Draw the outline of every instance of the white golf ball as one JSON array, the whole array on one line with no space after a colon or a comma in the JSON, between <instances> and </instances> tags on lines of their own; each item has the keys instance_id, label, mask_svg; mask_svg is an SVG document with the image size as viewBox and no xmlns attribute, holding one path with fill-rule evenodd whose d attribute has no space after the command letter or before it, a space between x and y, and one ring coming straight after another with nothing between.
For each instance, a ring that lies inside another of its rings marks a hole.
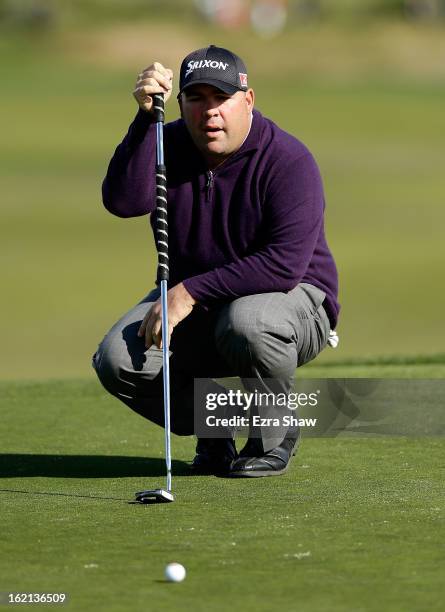
<instances>
[{"instance_id":1,"label":"white golf ball","mask_svg":"<svg viewBox=\"0 0 445 612\"><path fill-rule=\"evenodd\" d=\"M172 582L181 582L185 579L186 575L186 571L183 565L176 563L169 563L165 569L165 577L167 581Z\"/></svg>"}]
</instances>

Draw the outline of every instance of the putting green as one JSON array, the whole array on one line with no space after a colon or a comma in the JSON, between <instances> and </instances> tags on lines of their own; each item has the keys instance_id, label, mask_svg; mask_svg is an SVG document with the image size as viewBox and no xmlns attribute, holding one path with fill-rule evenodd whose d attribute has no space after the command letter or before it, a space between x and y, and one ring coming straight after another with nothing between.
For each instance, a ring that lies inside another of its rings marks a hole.
<instances>
[{"instance_id":1,"label":"putting green","mask_svg":"<svg viewBox=\"0 0 445 612\"><path fill-rule=\"evenodd\" d=\"M437 543L443 510L442 474L443 444L440 438L359 438L305 439L287 474L278 478L246 480L190 476L187 463L193 457L194 439L172 437L175 504L143 506L128 503L139 488L156 488L164 484L163 432L123 407L95 382L82 380L0 384L3 426L8 435L4 440L1 459L2 547L0 566L3 592L67 592L72 610L118 610L134 609L220 611L233 609L269 611L278 607L309 612L358 610L367 611L439 610L445 594L441 572L441 551ZM183 584L164 583L163 568L169 561L179 561L189 572ZM385 375L382 365L377 375Z\"/></svg>"}]
</instances>

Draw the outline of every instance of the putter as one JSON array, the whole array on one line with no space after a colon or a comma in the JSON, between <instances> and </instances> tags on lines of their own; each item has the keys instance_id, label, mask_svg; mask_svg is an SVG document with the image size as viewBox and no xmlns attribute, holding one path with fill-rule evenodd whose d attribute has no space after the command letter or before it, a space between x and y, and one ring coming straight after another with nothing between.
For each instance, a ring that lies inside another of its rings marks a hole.
<instances>
[{"instance_id":1,"label":"putter","mask_svg":"<svg viewBox=\"0 0 445 612\"><path fill-rule=\"evenodd\" d=\"M158 489L141 491L135 494L136 501L142 503L166 503L175 501L171 489L171 458L170 405L169 347L168 336L167 282L169 277L168 236L167 201L167 189L166 168L164 164L163 135L164 113L164 99L163 94L154 94L153 99L153 106L156 125L156 230L155 234L158 257L157 277L161 287L162 327L163 373L164 414L165 428L166 489Z\"/></svg>"}]
</instances>

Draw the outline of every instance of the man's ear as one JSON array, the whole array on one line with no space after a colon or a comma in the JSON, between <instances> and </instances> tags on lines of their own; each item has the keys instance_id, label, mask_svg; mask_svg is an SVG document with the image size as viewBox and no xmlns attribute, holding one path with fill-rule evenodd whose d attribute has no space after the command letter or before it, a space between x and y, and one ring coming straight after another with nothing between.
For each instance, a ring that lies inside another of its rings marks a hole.
<instances>
[{"instance_id":1,"label":"man's ear","mask_svg":"<svg viewBox=\"0 0 445 612\"><path fill-rule=\"evenodd\" d=\"M181 118L183 118L182 101L182 94L179 94L179 96L177 98L180 111Z\"/></svg>"},{"instance_id":2,"label":"man's ear","mask_svg":"<svg viewBox=\"0 0 445 612\"><path fill-rule=\"evenodd\" d=\"M246 92L246 99L248 106L249 113L250 112L252 112L254 105L255 97L254 90L251 88L249 88Z\"/></svg>"}]
</instances>

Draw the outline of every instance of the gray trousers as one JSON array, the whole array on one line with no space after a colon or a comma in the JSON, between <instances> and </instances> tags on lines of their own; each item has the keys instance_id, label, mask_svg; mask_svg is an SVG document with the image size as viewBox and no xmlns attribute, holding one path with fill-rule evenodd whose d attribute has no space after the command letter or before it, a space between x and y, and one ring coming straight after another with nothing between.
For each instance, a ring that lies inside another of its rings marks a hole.
<instances>
[{"instance_id":1,"label":"gray trousers","mask_svg":"<svg viewBox=\"0 0 445 612\"><path fill-rule=\"evenodd\" d=\"M290 292L264 293L242 297L214 309L206 310L196 305L190 315L175 327L170 344L171 429L177 435L192 435L194 428L194 409L193 396L195 378L210 378L239 377L250 381L251 391L271 393L270 380L273 379L273 393L289 393L293 388L296 368L314 359L327 344L330 328L329 320L322 305L326 293L309 284L301 283ZM151 292L116 323L101 342L93 358L93 366L104 388L139 414L160 426L164 424L162 361L162 351L156 347L145 348L144 340L136 335L142 320L150 307L160 297L160 288ZM285 436L265 431L261 437L265 452L278 445Z\"/></svg>"}]
</instances>

